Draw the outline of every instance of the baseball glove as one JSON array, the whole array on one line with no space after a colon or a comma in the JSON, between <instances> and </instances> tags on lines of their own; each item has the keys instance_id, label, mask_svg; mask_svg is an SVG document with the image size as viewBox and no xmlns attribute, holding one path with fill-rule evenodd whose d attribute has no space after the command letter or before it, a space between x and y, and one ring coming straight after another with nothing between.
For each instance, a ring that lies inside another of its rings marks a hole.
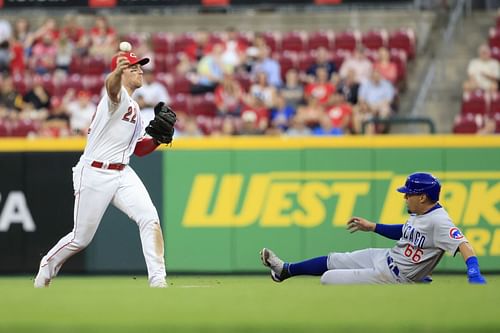
<instances>
[{"instance_id":1,"label":"baseball glove","mask_svg":"<svg viewBox=\"0 0 500 333\"><path fill-rule=\"evenodd\" d=\"M147 134L148 134L153 138L160 144L168 144L172 142L174 131L174 127L176 120L176 115L174 111L168 106L163 102L159 102L154 108L155 118L151 120L145 130Z\"/></svg>"}]
</instances>

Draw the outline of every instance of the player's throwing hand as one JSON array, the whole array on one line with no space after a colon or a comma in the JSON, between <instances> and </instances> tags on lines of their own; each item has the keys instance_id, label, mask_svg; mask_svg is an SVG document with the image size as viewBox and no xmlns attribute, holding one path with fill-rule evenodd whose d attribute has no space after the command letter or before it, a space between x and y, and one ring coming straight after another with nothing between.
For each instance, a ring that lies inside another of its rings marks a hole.
<instances>
[{"instance_id":1,"label":"player's throwing hand","mask_svg":"<svg viewBox=\"0 0 500 333\"><path fill-rule=\"evenodd\" d=\"M369 221L363 218L359 217L353 217L348 221L347 226L347 228L350 233L353 233L359 230L362 231L374 231L375 229L375 223Z\"/></svg>"},{"instance_id":2,"label":"player's throwing hand","mask_svg":"<svg viewBox=\"0 0 500 333\"><path fill-rule=\"evenodd\" d=\"M124 56L125 54L125 52L118 52L119 56L117 58L117 65L115 71L119 72L117 73L122 73L124 70L130 66L130 63L128 59Z\"/></svg>"}]
</instances>

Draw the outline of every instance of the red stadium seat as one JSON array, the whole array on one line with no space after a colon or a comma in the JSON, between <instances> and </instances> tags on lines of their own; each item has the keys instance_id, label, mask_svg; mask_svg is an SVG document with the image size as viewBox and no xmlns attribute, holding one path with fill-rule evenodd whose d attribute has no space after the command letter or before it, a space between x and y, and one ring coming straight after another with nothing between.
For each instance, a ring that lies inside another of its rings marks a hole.
<instances>
[{"instance_id":1,"label":"red stadium seat","mask_svg":"<svg viewBox=\"0 0 500 333\"><path fill-rule=\"evenodd\" d=\"M174 94L170 105L173 110L177 113L184 113L189 114L191 113L190 96L185 94Z\"/></svg>"},{"instance_id":2,"label":"red stadium seat","mask_svg":"<svg viewBox=\"0 0 500 333\"><path fill-rule=\"evenodd\" d=\"M100 75L110 71L109 64L101 57L87 57L82 60L82 73L88 75Z\"/></svg>"},{"instance_id":3,"label":"red stadium seat","mask_svg":"<svg viewBox=\"0 0 500 333\"><path fill-rule=\"evenodd\" d=\"M313 52L305 52L298 54L298 58L297 62L298 62L297 66L298 70L302 72L306 72L308 68L312 66L315 62L316 61L315 56L311 53Z\"/></svg>"},{"instance_id":4,"label":"red stadium seat","mask_svg":"<svg viewBox=\"0 0 500 333\"><path fill-rule=\"evenodd\" d=\"M287 71L292 68L296 68L295 60L296 56L292 53L286 52L284 53L275 55L275 59L279 62L281 71L281 78L284 80Z\"/></svg>"},{"instance_id":5,"label":"red stadium seat","mask_svg":"<svg viewBox=\"0 0 500 333\"><path fill-rule=\"evenodd\" d=\"M172 85L169 91L170 91L175 94L181 93L185 94L189 94L191 91L191 87L192 85L190 81L183 75L174 75L172 78Z\"/></svg>"},{"instance_id":6,"label":"red stadium seat","mask_svg":"<svg viewBox=\"0 0 500 333\"><path fill-rule=\"evenodd\" d=\"M105 74L102 74L98 75L86 75L82 76L82 79L83 89L87 90L92 95L101 95L102 90L104 86L105 78Z\"/></svg>"},{"instance_id":7,"label":"red stadium seat","mask_svg":"<svg viewBox=\"0 0 500 333\"><path fill-rule=\"evenodd\" d=\"M121 40L126 41L127 41L131 44L133 49L135 49L141 47L149 38L148 34L146 33L128 33L124 35L123 35Z\"/></svg>"},{"instance_id":8,"label":"red stadium seat","mask_svg":"<svg viewBox=\"0 0 500 333\"><path fill-rule=\"evenodd\" d=\"M332 48L332 45L330 33L322 31L316 31L318 32L313 32L309 34L308 38L307 45L308 50L314 50L320 47L323 47L329 50Z\"/></svg>"},{"instance_id":9,"label":"red stadium seat","mask_svg":"<svg viewBox=\"0 0 500 333\"><path fill-rule=\"evenodd\" d=\"M69 68L68 70L70 74L82 74L83 70L82 58L81 58L77 56L73 56L70 63Z\"/></svg>"},{"instance_id":10,"label":"red stadium seat","mask_svg":"<svg viewBox=\"0 0 500 333\"><path fill-rule=\"evenodd\" d=\"M396 64L398 73L397 76L397 82L403 82L406 80L407 74L407 59L405 51L394 49L390 51L390 60Z\"/></svg>"},{"instance_id":11,"label":"red stadium seat","mask_svg":"<svg viewBox=\"0 0 500 333\"><path fill-rule=\"evenodd\" d=\"M153 57L154 68L154 72L155 74L159 73L163 73L167 71L166 68L165 58L166 58L165 54L161 53L155 53Z\"/></svg>"},{"instance_id":12,"label":"red stadium seat","mask_svg":"<svg viewBox=\"0 0 500 333\"><path fill-rule=\"evenodd\" d=\"M485 115L487 112L487 103L486 98L484 94L481 90L477 90L471 93L465 92L463 95L462 103L462 107L461 114L476 114Z\"/></svg>"},{"instance_id":13,"label":"red stadium seat","mask_svg":"<svg viewBox=\"0 0 500 333\"><path fill-rule=\"evenodd\" d=\"M9 122L0 118L0 137L7 137L11 135L11 131Z\"/></svg>"},{"instance_id":14,"label":"red stadium seat","mask_svg":"<svg viewBox=\"0 0 500 333\"><path fill-rule=\"evenodd\" d=\"M261 34L266 43L266 44L269 48L271 53L278 51L280 48L279 38L277 34L273 32L263 32Z\"/></svg>"},{"instance_id":15,"label":"red stadium seat","mask_svg":"<svg viewBox=\"0 0 500 333\"><path fill-rule=\"evenodd\" d=\"M344 50L336 50L332 55L332 61L334 62L337 69L341 69L340 68L345 58L350 55L350 52L348 52Z\"/></svg>"},{"instance_id":16,"label":"red stadium seat","mask_svg":"<svg viewBox=\"0 0 500 333\"><path fill-rule=\"evenodd\" d=\"M33 120L29 119L22 119L24 120L19 120L15 123L14 123L12 128L11 129L10 135L16 137L26 137L31 134L36 134L39 128L39 124Z\"/></svg>"},{"instance_id":17,"label":"red stadium seat","mask_svg":"<svg viewBox=\"0 0 500 333\"><path fill-rule=\"evenodd\" d=\"M496 47L492 47L494 48L491 48L491 54L492 58L493 58L500 62L500 48Z\"/></svg>"},{"instance_id":18,"label":"red stadium seat","mask_svg":"<svg viewBox=\"0 0 500 333\"><path fill-rule=\"evenodd\" d=\"M304 34L299 32L287 32L282 36L281 43L281 48L282 52L285 51L289 51L298 52L305 51L305 46L306 46Z\"/></svg>"},{"instance_id":19,"label":"red stadium seat","mask_svg":"<svg viewBox=\"0 0 500 333\"><path fill-rule=\"evenodd\" d=\"M166 72L173 73L175 73L177 65L178 65L180 61L178 55L172 54L171 55L167 55L165 58L165 68Z\"/></svg>"},{"instance_id":20,"label":"red stadium seat","mask_svg":"<svg viewBox=\"0 0 500 333\"><path fill-rule=\"evenodd\" d=\"M66 94L67 90L72 89L77 93L79 91L83 89L83 85L81 76L78 74L71 74L70 76L60 81L55 83L54 91L54 95L58 97L62 97Z\"/></svg>"},{"instance_id":21,"label":"red stadium seat","mask_svg":"<svg viewBox=\"0 0 500 333\"><path fill-rule=\"evenodd\" d=\"M496 92L490 95L489 114L493 117L500 117L500 93Z\"/></svg>"},{"instance_id":22,"label":"red stadium seat","mask_svg":"<svg viewBox=\"0 0 500 333\"><path fill-rule=\"evenodd\" d=\"M240 85L243 91L248 92L252 83L251 78L248 76L250 75L242 74L236 74L234 77L234 78Z\"/></svg>"},{"instance_id":23,"label":"red stadium seat","mask_svg":"<svg viewBox=\"0 0 500 333\"><path fill-rule=\"evenodd\" d=\"M377 50L381 48L381 47L385 47L387 43L387 32L384 30L369 30L371 31L364 32L361 37L361 42L364 47L371 50Z\"/></svg>"},{"instance_id":24,"label":"red stadium seat","mask_svg":"<svg viewBox=\"0 0 500 333\"><path fill-rule=\"evenodd\" d=\"M51 74L44 74L42 77L42 85L49 95L53 95L55 91L55 86L53 80L53 78Z\"/></svg>"},{"instance_id":25,"label":"red stadium seat","mask_svg":"<svg viewBox=\"0 0 500 333\"><path fill-rule=\"evenodd\" d=\"M224 42L221 35L219 33L215 32L211 32L209 35L209 44L213 45L216 44L224 43Z\"/></svg>"},{"instance_id":26,"label":"red stadium seat","mask_svg":"<svg viewBox=\"0 0 500 333\"><path fill-rule=\"evenodd\" d=\"M334 37L334 46L335 50L347 50L352 52L355 48L356 48L359 37L359 33L354 31L343 31L345 32L340 32L335 34Z\"/></svg>"},{"instance_id":27,"label":"red stadium seat","mask_svg":"<svg viewBox=\"0 0 500 333\"><path fill-rule=\"evenodd\" d=\"M494 27L489 30L489 44L490 48L500 48L500 28L499 28Z\"/></svg>"},{"instance_id":28,"label":"red stadium seat","mask_svg":"<svg viewBox=\"0 0 500 333\"><path fill-rule=\"evenodd\" d=\"M13 83L16 90L16 91L22 95L26 94L26 93L31 87L31 79L29 83L27 81L29 80L25 80L25 76L21 75L14 75L13 78ZM26 78L30 77L27 74Z\"/></svg>"},{"instance_id":29,"label":"red stadium seat","mask_svg":"<svg viewBox=\"0 0 500 333\"><path fill-rule=\"evenodd\" d=\"M159 33L153 33L151 36L151 42L153 50L154 53L158 53L165 54L169 53L171 50L171 37L170 35L166 33L161 32Z\"/></svg>"},{"instance_id":30,"label":"red stadium seat","mask_svg":"<svg viewBox=\"0 0 500 333\"><path fill-rule=\"evenodd\" d=\"M466 114L468 115L458 115L455 119L453 127L453 133L458 134L476 134L479 129L478 120L478 119L471 114Z\"/></svg>"},{"instance_id":31,"label":"red stadium seat","mask_svg":"<svg viewBox=\"0 0 500 333\"><path fill-rule=\"evenodd\" d=\"M212 118L216 116L217 108L215 103L213 94L209 93L201 96L193 96L191 99L191 109L193 114L198 116L202 115L203 116Z\"/></svg>"},{"instance_id":32,"label":"red stadium seat","mask_svg":"<svg viewBox=\"0 0 500 333\"><path fill-rule=\"evenodd\" d=\"M176 35L173 40L172 53L176 54L180 52L184 52L187 46L195 42L191 34L179 34L181 35Z\"/></svg>"},{"instance_id":33,"label":"red stadium seat","mask_svg":"<svg viewBox=\"0 0 500 333\"><path fill-rule=\"evenodd\" d=\"M416 54L416 43L414 34L411 29L401 29L391 32L389 35L388 44L389 50L398 49L403 50L406 54L409 59L413 59Z\"/></svg>"}]
</instances>

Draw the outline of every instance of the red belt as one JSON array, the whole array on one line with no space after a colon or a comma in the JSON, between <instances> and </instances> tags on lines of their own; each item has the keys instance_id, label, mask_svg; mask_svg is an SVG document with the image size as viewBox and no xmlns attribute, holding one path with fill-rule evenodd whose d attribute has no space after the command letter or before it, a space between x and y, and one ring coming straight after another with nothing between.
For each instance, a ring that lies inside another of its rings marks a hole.
<instances>
[{"instance_id":1,"label":"red belt","mask_svg":"<svg viewBox=\"0 0 500 333\"><path fill-rule=\"evenodd\" d=\"M103 162L95 161L94 160L91 164L92 167L99 168L114 170L122 170L125 168L126 164L118 163L111 163L106 166Z\"/></svg>"}]
</instances>

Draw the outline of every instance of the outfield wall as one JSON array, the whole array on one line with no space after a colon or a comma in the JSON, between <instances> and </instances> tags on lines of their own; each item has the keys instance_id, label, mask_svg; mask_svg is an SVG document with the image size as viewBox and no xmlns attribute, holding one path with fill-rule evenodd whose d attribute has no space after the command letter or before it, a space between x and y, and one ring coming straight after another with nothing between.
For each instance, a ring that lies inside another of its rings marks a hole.
<instances>
[{"instance_id":1,"label":"outfield wall","mask_svg":"<svg viewBox=\"0 0 500 333\"><path fill-rule=\"evenodd\" d=\"M264 246L271 247L290 260L325 254L332 250L345 251L368 247L387 247L394 243L374 234L362 233L350 234L344 229L348 216L358 215L384 223L404 223L407 216L403 198L394 189L403 183L407 174L416 171L432 171L443 181L442 202L478 252L483 270L500 271L500 138L475 136L381 136L377 137L310 138L222 138L178 139L171 148L164 148L144 158L133 158L132 164L147 186L160 214L164 228L168 269L172 272L239 272L262 271L257 252ZM0 272L15 272L36 270L39 254L45 252L58 238L71 229L72 211L71 168L84 146L84 140L0 140L0 163L2 170L0 181ZM66 271L105 272L143 271L144 265L136 226L114 208L109 208L92 245L76 259L69 262ZM464 264L460 258L445 257L438 269L445 270L464 270ZM26 220L26 209L31 213L34 230ZM16 204L23 208L23 195L27 208L15 211Z\"/></svg>"}]
</instances>

